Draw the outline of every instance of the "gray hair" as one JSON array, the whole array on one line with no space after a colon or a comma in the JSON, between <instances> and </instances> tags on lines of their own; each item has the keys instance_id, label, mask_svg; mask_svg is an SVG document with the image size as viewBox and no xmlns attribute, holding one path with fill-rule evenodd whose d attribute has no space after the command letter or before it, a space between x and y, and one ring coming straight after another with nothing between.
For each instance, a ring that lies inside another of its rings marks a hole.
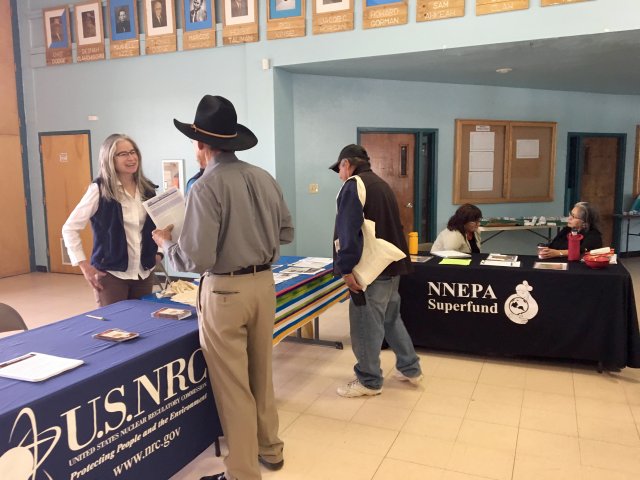
<instances>
[{"instance_id":1,"label":"gray hair","mask_svg":"<svg viewBox=\"0 0 640 480\"><path fill-rule=\"evenodd\" d=\"M147 200L146 193L153 190L157 187L145 177L142 171L142 158L140 150L135 141L130 137L124 134L112 134L105 139L102 144L99 152L101 188L101 196L107 200L111 200L120 201L120 191L118 187L118 178L114 162L118 142L123 141L129 141L137 153L138 161L138 168L134 176L137 187L141 194L143 200Z\"/></svg>"},{"instance_id":2,"label":"gray hair","mask_svg":"<svg viewBox=\"0 0 640 480\"><path fill-rule=\"evenodd\" d=\"M584 225L584 230L593 230L591 229L599 230L599 214L596 208L588 202L580 201L573 206L579 211L579 219L583 221Z\"/></svg>"}]
</instances>

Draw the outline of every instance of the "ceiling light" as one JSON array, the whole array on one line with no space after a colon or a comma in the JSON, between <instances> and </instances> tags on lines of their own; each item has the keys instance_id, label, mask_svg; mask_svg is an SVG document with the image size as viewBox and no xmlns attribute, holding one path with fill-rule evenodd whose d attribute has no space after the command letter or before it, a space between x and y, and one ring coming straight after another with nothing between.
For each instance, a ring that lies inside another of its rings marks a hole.
<instances>
[{"instance_id":1,"label":"ceiling light","mask_svg":"<svg viewBox=\"0 0 640 480\"><path fill-rule=\"evenodd\" d=\"M512 71L512 68L508 67L503 67L505 68L500 68L496 69L496 72L500 74L504 74L509 73Z\"/></svg>"}]
</instances>

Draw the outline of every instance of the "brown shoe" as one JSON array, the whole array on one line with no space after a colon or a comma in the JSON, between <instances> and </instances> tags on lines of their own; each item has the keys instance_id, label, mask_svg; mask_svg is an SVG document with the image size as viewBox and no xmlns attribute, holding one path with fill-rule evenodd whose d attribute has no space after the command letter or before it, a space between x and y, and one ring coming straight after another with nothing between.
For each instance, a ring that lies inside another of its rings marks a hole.
<instances>
[{"instance_id":1,"label":"brown shoe","mask_svg":"<svg viewBox=\"0 0 640 480\"><path fill-rule=\"evenodd\" d=\"M259 462L269 470L274 471L281 470L284 464L284 459L278 462L273 463L268 461L265 459L260 455L258 457Z\"/></svg>"}]
</instances>

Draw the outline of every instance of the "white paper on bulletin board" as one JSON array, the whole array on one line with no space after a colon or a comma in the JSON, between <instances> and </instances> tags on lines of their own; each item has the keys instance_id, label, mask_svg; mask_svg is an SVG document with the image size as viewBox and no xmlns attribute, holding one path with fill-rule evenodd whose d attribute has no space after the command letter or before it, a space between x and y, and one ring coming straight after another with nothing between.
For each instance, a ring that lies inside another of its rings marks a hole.
<instances>
[{"instance_id":1,"label":"white paper on bulletin board","mask_svg":"<svg viewBox=\"0 0 640 480\"><path fill-rule=\"evenodd\" d=\"M495 148L495 132L470 132L470 151L488 151L493 152Z\"/></svg>"},{"instance_id":2,"label":"white paper on bulletin board","mask_svg":"<svg viewBox=\"0 0 640 480\"><path fill-rule=\"evenodd\" d=\"M518 139L516 143L516 158L539 158L539 145L540 143L538 139Z\"/></svg>"},{"instance_id":3,"label":"white paper on bulletin board","mask_svg":"<svg viewBox=\"0 0 640 480\"><path fill-rule=\"evenodd\" d=\"M493 191L493 171L485 172L481 171L479 172L469 172L469 176L468 178L469 182L468 191Z\"/></svg>"},{"instance_id":4,"label":"white paper on bulletin board","mask_svg":"<svg viewBox=\"0 0 640 480\"><path fill-rule=\"evenodd\" d=\"M493 171L494 167L494 151L471 151L469 154L469 171Z\"/></svg>"}]
</instances>

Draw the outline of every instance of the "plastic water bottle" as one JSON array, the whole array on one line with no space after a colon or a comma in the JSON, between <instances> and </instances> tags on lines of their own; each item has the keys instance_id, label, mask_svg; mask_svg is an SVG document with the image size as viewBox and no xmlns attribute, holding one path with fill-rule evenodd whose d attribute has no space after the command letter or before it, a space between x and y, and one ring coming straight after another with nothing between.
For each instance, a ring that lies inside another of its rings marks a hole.
<instances>
[{"instance_id":1,"label":"plastic water bottle","mask_svg":"<svg viewBox=\"0 0 640 480\"><path fill-rule=\"evenodd\" d=\"M577 229L572 229L571 233L568 237L568 261L580 261L580 243L584 236L578 233Z\"/></svg>"}]
</instances>

